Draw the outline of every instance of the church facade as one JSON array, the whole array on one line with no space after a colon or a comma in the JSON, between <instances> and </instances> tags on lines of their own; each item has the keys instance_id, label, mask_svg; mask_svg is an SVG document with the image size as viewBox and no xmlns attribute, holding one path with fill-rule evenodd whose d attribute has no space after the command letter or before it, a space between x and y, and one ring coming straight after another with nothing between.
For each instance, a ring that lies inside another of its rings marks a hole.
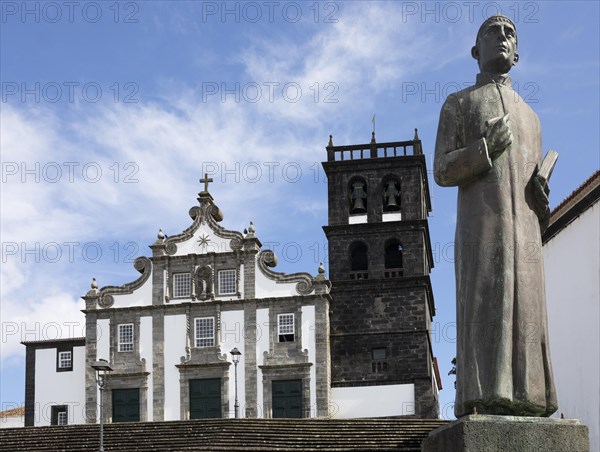
<instances>
[{"instance_id":1,"label":"church facade","mask_svg":"<svg viewBox=\"0 0 600 452\"><path fill-rule=\"evenodd\" d=\"M251 222L244 232L226 230L219 224L224 217L208 191L208 176L198 198L199 205L190 209L191 226L178 235L168 237L160 230L149 257L139 257L134 264L140 278L122 286L98 287L95 280L85 297L86 337L59 341L26 342L26 425L72 424L98 421L99 392L93 365L99 358L109 361L111 369L104 394L104 417L107 422L176 420L239 417L257 418L406 416L436 417L440 378L431 348L430 321L435 312L429 274L432 264L426 216L430 208L424 158L417 136L413 141L395 143L405 154L386 155L390 143L368 145L370 155L347 162L331 158L348 150L328 145L328 162L323 164L329 179L329 224L324 228L329 241L330 280L321 264L314 276L308 273L286 274L274 271L278 259L272 251L264 250ZM238 363L233 362L237 353L242 353Z\"/></svg>"}]
</instances>

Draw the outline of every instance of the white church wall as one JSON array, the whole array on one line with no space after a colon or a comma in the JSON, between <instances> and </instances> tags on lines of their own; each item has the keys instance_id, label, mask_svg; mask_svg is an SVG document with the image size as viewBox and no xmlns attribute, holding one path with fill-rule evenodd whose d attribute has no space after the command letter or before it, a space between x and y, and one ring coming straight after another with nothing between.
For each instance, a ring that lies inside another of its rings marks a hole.
<instances>
[{"instance_id":1,"label":"white church wall","mask_svg":"<svg viewBox=\"0 0 600 452\"><path fill-rule=\"evenodd\" d=\"M258 367L264 363L263 353L269 350L269 310L262 308L256 311L257 334L256 353L256 361ZM263 391L263 375L262 371L259 367L257 370L257 394L258 418L264 417L264 413L262 412L264 404Z\"/></svg>"},{"instance_id":2,"label":"white church wall","mask_svg":"<svg viewBox=\"0 0 600 452\"><path fill-rule=\"evenodd\" d=\"M255 275L255 296L257 299L266 298L277 297L298 296L296 289L297 282L289 283L278 283L266 277L256 264Z\"/></svg>"},{"instance_id":3,"label":"white church wall","mask_svg":"<svg viewBox=\"0 0 600 452\"><path fill-rule=\"evenodd\" d=\"M99 319L97 322L97 332L96 355L96 360L101 359L105 360L110 361L110 319Z\"/></svg>"},{"instance_id":4,"label":"white church wall","mask_svg":"<svg viewBox=\"0 0 600 452\"><path fill-rule=\"evenodd\" d=\"M554 417L559 417L562 412L566 418L580 419L589 427L590 439L590 450L600 450L600 414L598 408L600 404L600 366L598 358L600 356L599 311L600 291L598 281L600 270L600 202L595 204L562 230L543 246L547 302L550 349L559 407Z\"/></svg>"},{"instance_id":5,"label":"white church wall","mask_svg":"<svg viewBox=\"0 0 600 452\"><path fill-rule=\"evenodd\" d=\"M110 362L110 319L97 319L96 360L103 359ZM96 400L100 400L100 391L96 386ZM96 418L100 417L99 416L99 405L97 405L96 410Z\"/></svg>"},{"instance_id":6,"label":"white church wall","mask_svg":"<svg viewBox=\"0 0 600 452\"><path fill-rule=\"evenodd\" d=\"M186 338L186 316L182 314L180 315L169 315L164 317L164 386L165 390L164 407L164 420L180 420L180 379L179 370L175 365L180 363L181 356L185 356Z\"/></svg>"},{"instance_id":7,"label":"white church wall","mask_svg":"<svg viewBox=\"0 0 600 452\"><path fill-rule=\"evenodd\" d=\"M35 396L35 413L34 426L47 426L51 424L51 407L57 405L68 405L68 424L81 424L85 422L85 346L73 347L73 371L56 372L57 354L57 348L36 349Z\"/></svg>"},{"instance_id":8,"label":"white church wall","mask_svg":"<svg viewBox=\"0 0 600 452\"><path fill-rule=\"evenodd\" d=\"M140 318L140 358L146 360L146 369L150 374L147 380L147 421L153 421L153 380L152 376L153 362L153 350L152 327L152 316L144 316Z\"/></svg>"},{"instance_id":9,"label":"white church wall","mask_svg":"<svg viewBox=\"0 0 600 452\"><path fill-rule=\"evenodd\" d=\"M152 305L152 274L150 274L148 278L142 286L130 294L113 294L114 302L113 308L131 307L134 306L147 306Z\"/></svg>"},{"instance_id":10,"label":"white church wall","mask_svg":"<svg viewBox=\"0 0 600 452\"><path fill-rule=\"evenodd\" d=\"M195 253L200 253L204 254L209 252L220 253L232 252L230 245L230 239L224 239L217 236L207 224L202 224L189 240L177 243L177 250L174 256L182 256ZM208 242L204 245L201 245L199 241L202 238L207 238Z\"/></svg>"},{"instance_id":11,"label":"white church wall","mask_svg":"<svg viewBox=\"0 0 600 452\"><path fill-rule=\"evenodd\" d=\"M244 313L242 309L238 311L223 311L221 314L221 349L222 353L226 353L228 361L233 363L230 351L236 347L242 354L237 370L238 378L238 386L239 416L244 417L245 409L244 411L246 397L245 396L245 362L244 358L245 354L244 339ZM229 367L229 386L228 390L229 398L229 417L235 417L234 409L235 393L235 369L233 364Z\"/></svg>"},{"instance_id":12,"label":"white church wall","mask_svg":"<svg viewBox=\"0 0 600 452\"><path fill-rule=\"evenodd\" d=\"M317 412L316 395L316 353L315 330L315 306L303 306L301 309L302 315L301 338L301 346L303 350L308 350L308 361L313 364L310 369L310 412L311 417L316 417Z\"/></svg>"},{"instance_id":13,"label":"white church wall","mask_svg":"<svg viewBox=\"0 0 600 452\"><path fill-rule=\"evenodd\" d=\"M414 391L414 384L402 384L398 385L370 386L361 387L332 388L332 403L335 409L334 418L384 417L387 416L399 416L414 415L415 400Z\"/></svg>"}]
</instances>

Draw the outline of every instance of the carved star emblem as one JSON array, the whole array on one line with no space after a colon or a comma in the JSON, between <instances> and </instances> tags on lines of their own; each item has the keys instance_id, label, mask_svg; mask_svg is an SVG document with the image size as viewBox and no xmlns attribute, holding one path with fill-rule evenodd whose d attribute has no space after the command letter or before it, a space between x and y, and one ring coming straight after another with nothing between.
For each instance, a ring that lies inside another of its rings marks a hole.
<instances>
[{"instance_id":1,"label":"carved star emblem","mask_svg":"<svg viewBox=\"0 0 600 452\"><path fill-rule=\"evenodd\" d=\"M203 234L198 240L198 243L200 247L206 247L210 241L210 237L207 235Z\"/></svg>"}]
</instances>

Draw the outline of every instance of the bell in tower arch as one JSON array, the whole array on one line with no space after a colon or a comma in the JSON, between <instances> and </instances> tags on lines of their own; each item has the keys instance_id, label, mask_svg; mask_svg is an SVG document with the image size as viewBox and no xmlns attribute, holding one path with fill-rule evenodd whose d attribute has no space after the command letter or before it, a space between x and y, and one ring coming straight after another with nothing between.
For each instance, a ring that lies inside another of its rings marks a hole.
<instances>
[{"instance_id":1,"label":"bell in tower arch","mask_svg":"<svg viewBox=\"0 0 600 452\"><path fill-rule=\"evenodd\" d=\"M365 198L367 197L366 193L364 189L364 183L360 181L357 181L352 184L352 191L351 195L352 205L351 213L362 213L366 212L366 207Z\"/></svg>"},{"instance_id":2,"label":"bell in tower arch","mask_svg":"<svg viewBox=\"0 0 600 452\"><path fill-rule=\"evenodd\" d=\"M386 185L386 189L384 193L384 211L395 211L400 209L399 205L398 200L400 193L396 186L396 182L394 180L390 180Z\"/></svg>"}]
</instances>

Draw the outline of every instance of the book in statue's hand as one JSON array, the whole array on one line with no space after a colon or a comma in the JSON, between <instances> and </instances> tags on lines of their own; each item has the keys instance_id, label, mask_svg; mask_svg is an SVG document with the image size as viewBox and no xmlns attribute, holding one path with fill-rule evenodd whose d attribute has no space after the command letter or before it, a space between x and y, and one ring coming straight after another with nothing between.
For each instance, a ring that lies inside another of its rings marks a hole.
<instances>
[{"instance_id":1,"label":"book in statue's hand","mask_svg":"<svg viewBox=\"0 0 600 452\"><path fill-rule=\"evenodd\" d=\"M544 179L546 183L548 183L558 158L558 153L553 150L549 150L543 160L537 172L538 177Z\"/></svg>"}]
</instances>

